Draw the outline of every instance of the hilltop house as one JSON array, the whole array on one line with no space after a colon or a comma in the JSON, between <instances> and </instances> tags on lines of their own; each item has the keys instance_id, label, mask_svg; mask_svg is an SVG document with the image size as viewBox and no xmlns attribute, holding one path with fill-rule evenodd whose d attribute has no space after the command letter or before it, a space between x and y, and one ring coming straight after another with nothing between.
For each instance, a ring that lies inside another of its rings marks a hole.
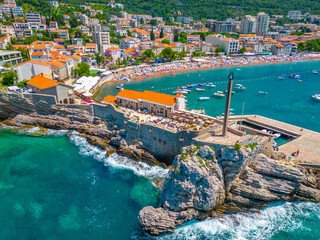
<instances>
[{"instance_id":1,"label":"hilltop house","mask_svg":"<svg viewBox=\"0 0 320 240\"><path fill-rule=\"evenodd\" d=\"M167 117L175 110L186 110L186 102L185 98L182 94L178 94L174 96L166 94L156 92L148 91L147 90L143 92L131 90L123 89L125 90L120 91L116 97L116 102L114 97L108 95L102 102L111 103L116 103L120 106L137 110L140 109Z\"/></svg>"},{"instance_id":2,"label":"hilltop house","mask_svg":"<svg viewBox=\"0 0 320 240\"><path fill-rule=\"evenodd\" d=\"M74 94L73 87L56 81L51 79L52 78L48 75L44 74L40 74L36 76L35 76L30 80L27 82L27 86L32 89L32 92L42 94L52 95L56 97L57 102L61 104L73 104L74 102Z\"/></svg>"}]
</instances>

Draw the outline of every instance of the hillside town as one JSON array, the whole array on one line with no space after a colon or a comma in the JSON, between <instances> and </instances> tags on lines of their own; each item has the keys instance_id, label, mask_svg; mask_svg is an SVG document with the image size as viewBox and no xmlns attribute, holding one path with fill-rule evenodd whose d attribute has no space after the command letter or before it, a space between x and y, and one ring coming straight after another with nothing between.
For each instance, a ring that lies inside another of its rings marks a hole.
<instances>
[{"instance_id":1,"label":"hillside town","mask_svg":"<svg viewBox=\"0 0 320 240\"><path fill-rule=\"evenodd\" d=\"M106 7L113 9L118 9L119 15L111 15L107 17L99 4L80 5L81 12L74 11L75 7L56 1L49 1L51 9L66 9L73 14L64 14L62 22L52 21L52 17L43 15L37 12L24 12L21 6L17 6L15 0L5 0L0 6L0 35L2 82L2 87L9 86L10 90L25 89L30 92L48 86L52 87L53 81L60 82L72 88L65 88L66 96L61 102L70 103L75 101L69 95L79 97L83 100L88 100L105 81L112 80L127 80L147 76L151 73L163 73L171 71L201 67L212 67L256 63L264 63L282 61L309 60L315 57L302 54L306 51L311 52L319 51L313 41L320 38L320 28L317 24L320 20L320 16L300 13L302 11L290 11L287 16L278 15L274 16L261 12L254 16L247 15L233 19L229 18L224 21L210 20L203 22L195 19L191 16L182 16L180 12L176 13L177 17L164 18L155 16L130 14L123 10L125 5L111 1ZM41 80L49 82L42 86ZM132 66L140 65L133 71Z\"/></svg>"}]
</instances>

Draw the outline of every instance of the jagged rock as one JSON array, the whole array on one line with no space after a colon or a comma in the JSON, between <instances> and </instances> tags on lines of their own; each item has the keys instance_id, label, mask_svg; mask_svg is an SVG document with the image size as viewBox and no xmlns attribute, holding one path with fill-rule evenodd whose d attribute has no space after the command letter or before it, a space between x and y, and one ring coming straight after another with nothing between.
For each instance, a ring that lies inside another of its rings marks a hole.
<instances>
[{"instance_id":1,"label":"jagged rock","mask_svg":"<svg viewBox=\"0 0 320 240\"><path fill-rule=\"evenodd\" d=\"M199 216L203 213L219 207L223 202L225 197L224 182L221 168L215 157L214 151L207 146L202 148L198 151L196 148L184 149L184 153L176 157L169 174L165 180L159 203L160 207L155 210L148 208L141 211L139 215L140 222L145 230L152 234L158 234L164 232L168 232L172 231L173 223L165 226L161 217L167 218L171 212L177 213L174 217L175 226L178 226L191 219ZM155 222L144 220L146 211L148 213L147 217L156 219Z\"/></svg>"},{"instance_id":2,"label":"jagged rock","mask_svg":"<svg viewBox=\"0 0 320 240\"><path fill-rule=\"evenodd\" d=\"M272 152L271 153L271 158L277 160L286 160L287 158L286 154L282 152L274 151Z\"/></svg>"},{"instance_id":3,"label":"jagged rock","mask_svg":"<svg viewBox=\"0 0 320 240\"><path fill-rule=\"evenodd\" d=\"M162 208L154 208L151 206L150 206L143 208L140 212L138 218L140 224L143 229L147 232L154 235L158 235L165 232L172 232L176 227L176 223L175 223L178 214L174 212L166 210Z\"/></svg>"}]
</instances>

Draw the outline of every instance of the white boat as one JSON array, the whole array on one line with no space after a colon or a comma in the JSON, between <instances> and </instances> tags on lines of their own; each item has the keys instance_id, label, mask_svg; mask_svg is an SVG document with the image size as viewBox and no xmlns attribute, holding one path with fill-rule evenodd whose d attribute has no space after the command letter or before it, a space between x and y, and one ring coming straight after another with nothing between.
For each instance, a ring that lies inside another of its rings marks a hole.
<instances>
[{"instance_id":1,"label":"white boat","mask_svg":"<svg viewBox=\"0 0 320 240\"><path fill-rule=\"evenodd\" d=\"M312 72L313 74L317 74L319 73L315 70L313 70Z\"/></svg>"},{"instance_id":2,"label":"white boat","mask_svg":"<svg viewBox=\"0 0 320 240\"><path fill-rule=\"evenodd\" d=\"M268 130L267 129L263 129L260 131L267 133L268 133Z\"/></svg>"},{"instance_id":3,"label":"white boat","mask_svg":"<svg viewBox=\"0 0 320 240\"><path fill-rule=\"evenodd\" d=\"M242 91L247 89L247 88L240 84L236 84L235 90Z\"/></svg>"},{"instance_id":4,"label":"white boat","mask_svg":"<svg viewBox=\"0 0 320 240\"><path fill-rule=\"evenodd\" d=\"M259 94L266 95L268 95L268 92L260 91L259 90Z\"/></svg>"},{"instance_id":5,"label":"white boat","mask_svg":"<svg viewBox=\"0 0 320 240\"><path fill-rule=\"evenodd\" d=\"M279 138L281 135L281 133L275 133L274 135L273 133L274 139L275 139Z\"/></svg>"},{"instance_id":6,"label":"white boat","mask_svg":"<svg viewBox=\"0 0 320 240\"><path fill-rule=\"evenodd\" d=\"M177 90L173 92L173 94L177 94L181 93L182 94L186 94L190 93L190 91L182 90Z\"/></svg>"},{"instance_id":7,"label":"white boat","mask_svg":"<svg viewBox=\"0 0 320 240\"><path fill-rule=\"evenodd\" d=\"M283 77L282 78L281 76L277 78L283 80L285 78Z\"/></svg>"},{"instance_id":8,"label":"white boat","mask_svg":"<svg viewBox=\"0 0 320 240\"><path fill-rule=\"evenodd\" d=\"M215 88L217 86L212 83L208 83L206 86L208 87Z\"/></svg>"},{"instance_id":9,"label":"white boat","mask_svg":"<svg viewBox=\"0 0 320 240\"><path fill-rule=\"evenodd\" d=\"M315 101L320 102L320 94L314 94L316 95L312 95L312 99Z\"/></svg>"},{"instance_id":10,"label":"white boat","mask_svg":"<svg viewBox=\"0 0 320 240\"><path fill-rule=\"evenodd\" d=\"M222 91L218 91L214 93L213 92L213 96L218 97L225 97L225 95Z\"/></svg>"},{"instance_id":11,"label":"white boat","mask_svg":"<svg viewBox=\"0 0 320 240\"><path fill-rule=\"evenodd\" d=\"M198 100L201 101L209 100L211 98L209 97L199 97Z\"/></svg>"},{"instance_id":12,"label":"white boat","mask_svg":"<svg viewBox=\"0 0 320 240\"><path fill-rule=\"evenodd\" d=\"M273 147L276 148L278 144L277 143L276 141L273 141Z\"/></svg>"},{"instance_id":13,"label":"white boat","mask_svg":"<svg viewBox=\"0 0 320 240\"><path fill-rule=\"evenodd\" d=\"M293 75L289 75L289 78L298 79L300 79L300 75L296 74L291 74Z\"/></svg>"},{"instance_id":14,"label":"white boat","mask_svg":"<svg viewBox=\"0 0 320 240\"><path fill-rule=\"evenodd\" d=\"M205 89L200 88L196 88L196 91L205 91Z\"/></svg>"}]
</instances>

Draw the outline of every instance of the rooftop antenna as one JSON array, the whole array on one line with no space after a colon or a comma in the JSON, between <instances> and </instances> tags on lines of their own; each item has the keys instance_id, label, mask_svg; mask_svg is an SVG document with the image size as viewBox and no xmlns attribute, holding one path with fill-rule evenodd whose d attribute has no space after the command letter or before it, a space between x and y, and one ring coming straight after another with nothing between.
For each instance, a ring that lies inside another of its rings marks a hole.
<instances>
[{"instance_id":1,"label":"rooftop antenna","mask_svg":"<svg viewBox=\"0 0 320 240\"><path fill-rule=\"evenodd\" d=\"M225 107L224 120L223 124L223 128L222 135L225 136L227 135L228 120L229 116L230 104L231 100L232 88L234 76L234 73L232 72L231 71L228 77L229 80L228 81L227 95Z\"/></svg>"}]
</instances>

